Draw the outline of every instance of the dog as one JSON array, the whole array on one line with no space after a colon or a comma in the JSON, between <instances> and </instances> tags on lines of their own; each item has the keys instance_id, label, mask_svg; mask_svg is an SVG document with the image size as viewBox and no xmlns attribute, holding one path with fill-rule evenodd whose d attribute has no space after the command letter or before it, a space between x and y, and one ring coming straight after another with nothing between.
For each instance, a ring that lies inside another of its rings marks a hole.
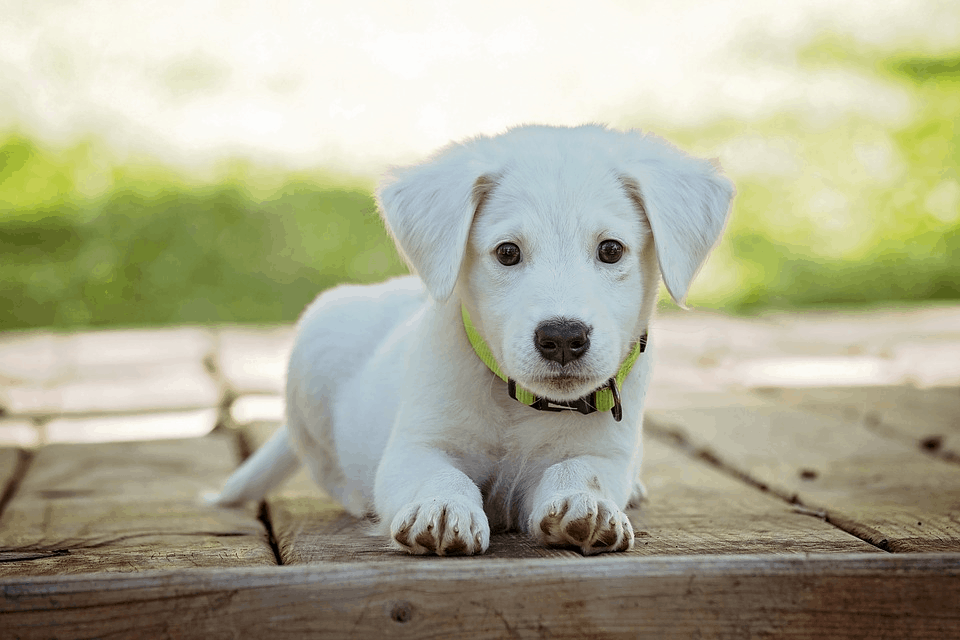
<instances>
[{"instance_id":1,"label":"dog","mask_svg":"<svg viewBox=\"0 0 960 640\"><path fill-rule=\"evenodd\" d=\"M412 554L477 555L488 549L491 532L521 530L543 545L576 548L584 554L630 550L635 532L624 510L641 500L642 409L656 336L648 332L662 279L671 297L682 305L692 280L723 232L735 188L712 162L691 157L654 135L590 125L578 127L520 126L495 137L480 137L448 146L424 163L391 171L376 193L384 223L415 275L366 286L344 285L320 294L301 316L288 370L286 425L232 475L215 502L226 506L257 499L306 462L315 481L356 517L371 516L396 547Z\"/></svg>"}]
</instances>

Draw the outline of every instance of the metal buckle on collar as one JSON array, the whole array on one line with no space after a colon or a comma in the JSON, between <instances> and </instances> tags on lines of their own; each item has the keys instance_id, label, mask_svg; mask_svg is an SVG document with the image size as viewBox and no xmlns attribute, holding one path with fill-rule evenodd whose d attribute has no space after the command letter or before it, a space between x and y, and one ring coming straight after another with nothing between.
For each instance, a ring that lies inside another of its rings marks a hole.
<instances>
[{"instance_id":1,"label":"metal buckle on collar","mask_svg":"<svg viewBox=\"0 0 960 640\"><path fill-rule=\"evenodd\" d=\"M614 405L611 410L615 421L620 423L623 414L619 389L615 378L610 378L607 385L611 392L614 400Z\"/></svg>"},{"instance_id":2,"label":"metal buckle on collar","mask_svg":"<svg viewBox=\"0 0 960 640\"><path fill-rule=\"evenodd\" d=\"M572 401L554 401L534 395L535 401L528 406L541 411L559 412L564 411L576 411L585 415L596 412L596 397L597 392L607 389L611 391L614 402L611 412L615 421L619 423L622 419L622 408L619 389L615 378L610 378L605 385L585 396ZM512 399L518 400L516 393L516 383L512 378L508 380L508 393Z\"/></svg>"}]
</instances>

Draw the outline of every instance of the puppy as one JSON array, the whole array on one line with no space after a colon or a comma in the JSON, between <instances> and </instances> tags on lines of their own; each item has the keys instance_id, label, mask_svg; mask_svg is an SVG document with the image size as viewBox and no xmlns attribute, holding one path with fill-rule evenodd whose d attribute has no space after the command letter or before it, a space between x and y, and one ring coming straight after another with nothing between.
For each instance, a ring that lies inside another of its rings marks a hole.
<instances>
[{"instance_id":1,"label":"puppy","mask_svg":"<svg viewBox=\"0 0 960 640\"><path fill-rule=\"evenodd\" d=\"M304 461L318 484L358 517L373 515L396 547L414 554L479 554L488 548L491 531L522 530L544 545L573 547L585 554L631 550L635 533L623 510L643 496L640 480L642 408L656 336L647 332L662 278L671 296L681 304L693 278L722 233L734 188L710 162L689 157L655 136L591 126L572 128L523 126L496 137L482 137L447 147L423 164L393 171L377 192L384 222L417 277L404 277L373 286L341 286L321 294L302 316L288 371L286 426L232 475L216 501L223 506L260 498Z\"/></svg>"}]
</instances>

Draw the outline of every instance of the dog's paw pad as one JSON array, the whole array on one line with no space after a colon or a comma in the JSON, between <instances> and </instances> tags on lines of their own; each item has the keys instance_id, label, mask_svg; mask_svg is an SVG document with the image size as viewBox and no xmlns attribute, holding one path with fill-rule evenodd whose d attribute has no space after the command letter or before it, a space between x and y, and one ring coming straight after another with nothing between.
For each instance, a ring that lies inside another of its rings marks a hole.
<instances>
[{"instance_id":1,"label":"dog's paw pad","mask_svg":"<svg viewBox=\"0 0 960 640\"><path fill-rule=\"evenodd\" d=\"M482 553L488 548L490 531L486 517L481 508L463 498L445 499L436 498L420 502L414 502L407 505L396 515L391 526L391 536L394 542L403 549L413 554L460 555L470 555Z\"/></svg>"},{"instance_id":2,"label":"dog's paw pad","mask_svg":"<svg viewBox=\"0 0 960 640\"><path fill-rule=\"evenodd\" d=\"M631 549L634 543L634 531L628 518L612 501L602 499L598 500L586 492L553 500L534 513L531 529L540 542L546 546L577 547L586 555L614 551L625 551Z\"/></svg>"}]
</instances>

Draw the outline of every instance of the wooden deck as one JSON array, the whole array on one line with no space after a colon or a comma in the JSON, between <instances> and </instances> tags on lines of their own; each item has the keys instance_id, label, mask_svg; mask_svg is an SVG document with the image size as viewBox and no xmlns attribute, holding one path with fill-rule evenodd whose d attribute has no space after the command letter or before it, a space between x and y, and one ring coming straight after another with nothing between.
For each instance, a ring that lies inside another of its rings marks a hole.
<instances>
[{"instance_id":1,"label":"wooden deck","mask_svg":"<svg viewBox=\"0 0 960 640\"><path fill-rule=\"evenodd\" d=\"M651 498L630 516L638 533L633 553L596 557L535 547L518 535L494 535L488 554L475 558L412 558L394 551L318 491L302 473L256 509L211 509L197 497L217 489L237 463L275 428L282 410L281 387L291 328L190 328L162 331L0 334L0 638L239 637L267 638L342 637L467 638L535 637L714 638L959 638L960 634L960 306L853 313L779 314L740 320L710 313L663 314L653 330L660 351L647 411L644 478Z\"/></svg>"}]
</instances>

